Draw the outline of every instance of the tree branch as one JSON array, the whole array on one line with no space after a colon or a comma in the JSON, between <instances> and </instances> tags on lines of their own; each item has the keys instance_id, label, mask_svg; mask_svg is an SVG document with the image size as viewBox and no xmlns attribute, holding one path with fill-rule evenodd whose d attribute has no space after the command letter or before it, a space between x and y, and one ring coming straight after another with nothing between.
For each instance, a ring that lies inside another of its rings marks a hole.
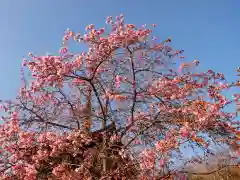
<instances>
[{"instance_id":1,"label":"tree branch","mask_svg":"<svg viewBox=\"0 0 240 180\"><path fill-rule=\"evenodd\" d=\"M67 98L63 92L59 89L60 94L62 95L67 102L71 108L72 111L75 117L76 117L76 114L74 110L73 106L69 100ZM76 122L77 124L77 128L80 129L80 124L77 118Z\"/></svg>"}]
</instances>

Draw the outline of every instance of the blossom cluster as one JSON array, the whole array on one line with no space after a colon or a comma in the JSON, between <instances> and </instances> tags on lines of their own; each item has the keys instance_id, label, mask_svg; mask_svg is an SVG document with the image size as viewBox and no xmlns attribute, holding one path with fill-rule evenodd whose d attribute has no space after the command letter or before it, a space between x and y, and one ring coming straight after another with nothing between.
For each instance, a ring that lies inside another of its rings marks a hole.
<instances>
[{"instance_id":1,"label":"blossom cluster","mask_svg":"<svg viewBox=\"0 0 240 180\"><path fill-rule=\"evenodd\" d=\"M167 178L173 174L177 174L177 170L169 174L155 173L169 166L174 154L180 158L183 154L181 148L187 141L209 152L211 141L235 146L239 153L239 129L235 120L236 112L225 112L225 107L230 104L239 103L240 95L235 93L233 99L229 99L224 96L224 91L239 85L239 83L228 83L225 79L223 74L209 70L205 72L197 73L193 70L201 63L197 60L181 63L180 67L175 66L177 61L184 59L183 50L175 50L170 46L171 38L160 40L152 36L153 30L157 26L153 23L150 28L145 25L138 27L133 24L125 24L123 15L119 15L115 20L111 16L106 18L107 27L97 28L92 23L85 28L86 33L75 33L69 29L65 32L59 54L55 56L39 56L29 53L29 59L24 59L22 65L30 71L30 83L22 86L16 102L3 104L2 108L9 114L4 118L4 123L1 127L0 136L0 173L2 179L84 179L105 178L146 179L154 174L156 178ZM71 39L89 46L87 51L76 54L70 52L69 43ZM211 140L206 139L203 135L208 135Z\"/></svg>"}]
</instances>

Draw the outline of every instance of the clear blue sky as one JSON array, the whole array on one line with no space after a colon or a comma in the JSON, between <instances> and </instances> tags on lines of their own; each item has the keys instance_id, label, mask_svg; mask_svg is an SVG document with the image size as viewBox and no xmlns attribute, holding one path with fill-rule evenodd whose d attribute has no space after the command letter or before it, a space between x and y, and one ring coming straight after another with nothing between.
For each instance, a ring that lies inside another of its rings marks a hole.
<instances>
[{"instance_id":1,"label":"clear blue sky","mask_svg":"<svg viewBox=\"0 0 240 180\"><path fill-rule=\"evenodd\" d=\"M20 69L22 57L27 55L29 51L36 53L40 55L48 52L57 53L59 48L64 31L69 27L75 31L79 31L83 32L86 25L92 23L101 26L105 23L105 17L110 15L115 16L121 13L125 14L126 22L139 24L137 25L156 23L155 35L163 39L169 36L173 37L173 48L184 48L187 60L199 59L201 62L201 68L204 69L212 68L218 71L222 71L230 79L234 78L236 68L240 63L238 63L239 56L240 26L240 0L203 0L199 1L187 0L122 0L118 1L112 0L103 0L101 1L93 0L1 0L0 2L0 20L1 24L0 33L0 60L1 64L0 69L0 80L1 84L0 93L0 99L7 99L15 97L17 91L20 83L19 69Z\"/></svg>"}]
</instances>

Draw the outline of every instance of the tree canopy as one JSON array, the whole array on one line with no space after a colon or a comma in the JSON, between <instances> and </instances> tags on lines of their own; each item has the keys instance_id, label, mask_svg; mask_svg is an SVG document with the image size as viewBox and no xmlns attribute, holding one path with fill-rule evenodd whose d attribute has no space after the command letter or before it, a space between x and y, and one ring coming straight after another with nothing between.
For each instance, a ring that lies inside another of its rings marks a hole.
<instances>
[{"instance_id":1,"label":"tree canopy","mask_svg":"<svg viewBox=\"0 0 240 180\"><path fill-rule=\"evenodd\" d=\"M214 153L212 144L226 145L232 148L234 152L239 153L239 123L236 119L238 111L229 112L225 110L226 105L239 103L240 94L234 94L232 99L228 99L224 94L226 90L239 86L239 82L229 82L225 79L223 74L210 69L199 73L194 70L199 64L199 60L184 61L183 50L176 50L170 47L171 39L161 40L157 39L152 35L155 25L138 27L133 24L125 24L123 15L119 15L115 21L111 16L106 19L106 26L98 28L91 24L87 26L84 33L75 33L68 28L65 33L59 55L39 56L29 52L29 58L23 59L22 84L19 94L15 100L5 101L2 106L7 115L3 117L0 134L0 179L24 179L28 180L41 179L127 179L163 179L184 178L187 173L182 169L186 164L202 162L204 157L198 157L189 161L184 155L186 146L201 150L207 156ZM88 47L87 51L79 52L79 54L71 53L68 42L72 39L79 43L83 43ZM235 159L239 154L230 158Z\"/></svg>"}]
</instances>

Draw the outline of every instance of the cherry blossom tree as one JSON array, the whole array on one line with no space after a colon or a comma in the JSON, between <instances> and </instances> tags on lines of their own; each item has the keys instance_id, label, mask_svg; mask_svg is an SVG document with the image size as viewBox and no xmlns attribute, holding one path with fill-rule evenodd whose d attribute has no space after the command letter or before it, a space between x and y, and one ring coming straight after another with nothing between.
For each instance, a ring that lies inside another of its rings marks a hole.
<instances>
[{"instance_id":1,"label":"cherry blossom tree","mask_svg":"<svg viewBox=\"0 0 240 180\"><path fill-rule=\"evenodd\" d=\"M239 153L239 125L236 119L238 113L225 111L225 106L239 102L240 94L234 94L234 99L227 99L224 95L224 91L234 86L240 86L238 82L229 84L225 79L223 74L209 70L199 73L192 70L199 65L199 61L195 60L177 65L184 58L182 50L175 50L169 46L171 38L161 41L151 34L156 25L137 27L133 24L125 24L123 14L114 19L107 16L105 28L98 28L91 24L87 26L84 33L75 33L68 28L65 33L59 55L38 56L29 52L29 58L23 60L22 79L22 86L16 100L4 102L2 106L7 115L3 117L0 134L0 169L1 179L80 179L162 179L185 178L184 172L178 165L184 166L188 162L184 156L184 147L187 143L207 154L212 153L210 143L215 143L235 146ZM88 50L77 54L71 53L69 43L72 39L87 46ZM198 157L193 163L202 160Z\"/></svg>"}]
</instances>

